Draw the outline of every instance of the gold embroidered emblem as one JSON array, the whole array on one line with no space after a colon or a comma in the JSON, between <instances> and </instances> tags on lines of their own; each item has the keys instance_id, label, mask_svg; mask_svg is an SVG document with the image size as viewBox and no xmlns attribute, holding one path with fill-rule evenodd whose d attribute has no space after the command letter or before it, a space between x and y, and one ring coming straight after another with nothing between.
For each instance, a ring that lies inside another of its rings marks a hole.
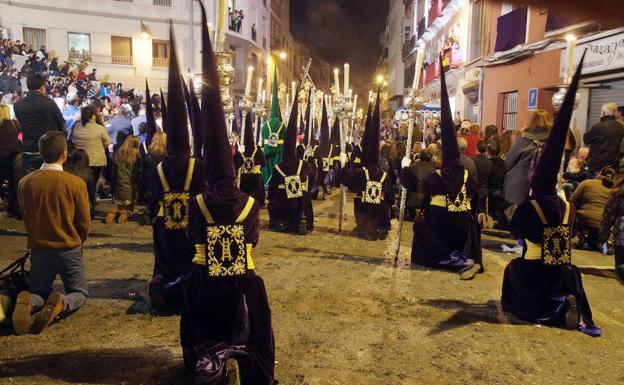
<instances>
[{"instance_id":1,"label":"gold embroidered emblem","mask_svg":"<svg viewBox=\"0 0 624 385\"><path fill-rule=\"evenodd\" d=\"M466 212L470 210L468 203L468 199L467 195L466 184L464 183L461 188L459 192L453 201L447 195L447 208L448 212Z\"/></svg>"},{"instance_id":2,"label":"gold embroidered emblem","mask_svg":"<svg viewBox=\"0 0 624 385\"><path fill-rule=\"evenodd\" d=\"M571 256L570 227L567 225L562 225L558 226L544 226L543 232L542 253L542 259L544 264L549 265L563 265L571 263Z\"/></svg>"},{"instance_id":3,"label":"gold embroidered emblem","mask_svg":"<svg viewBox=\"0 0 624 385\"><path fill-rule=\"evenodd\" d=\"M188 224L188 211L189 194L184 192L180 193L165 193L163 197L164 223L167 230L174 230L185 229Z\"/></svg>"},{"instance_id":4,"label":"gold embroidered emblem","mask_svg":"<svg viewBox=\"0 0 624 385\"><path fill-rule=\"evenodd\" d=\"M303 196L303 185L301 179L299 175L292 176L284 176L285 182L285 186L287 199L292 199L299 198Z\"/></svg>"},{"instance_id":5,"label":"gold embroidered emblem","mask_svg":"<svg viewBox=\"0 0 624 385\"><path fill-rule=\"evenodd\" d=\"M322 166L323 171L329 171L329 158L322 158L323 165Z\"/></svg>"},{"instance_id":6,"label":"gold embroidered emblem","mask_svg":"<svg viewBox=\"0 0 624 385\"><path fill-rule=\"evenodd\" d=\"M253 158L249 157L251 158L245 158L243 165L243 168L242 173L245 174L249 174L253 173L253 172L255 165Z\"/></svg>"},{"instance_id":7,"label":"gold embroidered emblem","mask_svg":"<svg viewBox=\"0 0 624 385\"><path fill-rule=\"evenodd\" d=\"M269 132L267 143L268 146L270 147L274 147L274 148L278 147L279 139L279 132Z\"/></svg>"},{"instance_id":8,"label":"gold embroidered emblem","mask_svg":"<svg viewBox=\"0 0 624 385\"><path fill-rule=\"evenodd\" d=\"M375 204L381 204L382 200L382 182L367 180L365 189L362 195L362 200L364 203Z\"/></svg>"},{"instance_id":9,"label":"gold embroidered emblem","mask_svg":"<svg viewBox=\"0 0 624 385\"><path fill-rule=\"evenodd\" d=\"M213 277L220 277L242 275L247 271L246 248L244 240L244 229L243 225L208 225L207 230L206 259L209 275Z\"/></svg>"}]
</instances>

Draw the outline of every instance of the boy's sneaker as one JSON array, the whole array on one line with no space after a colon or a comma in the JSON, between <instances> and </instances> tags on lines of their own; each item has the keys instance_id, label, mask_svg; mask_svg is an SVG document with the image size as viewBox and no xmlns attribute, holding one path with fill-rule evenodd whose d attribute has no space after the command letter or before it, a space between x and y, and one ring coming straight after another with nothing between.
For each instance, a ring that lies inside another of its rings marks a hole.
<instances>
[{"instance_id":1,"label":"boy's sneaker","mask_svg":"<svg viewBox=\"0 0 624 385\"><path fill-rule=\"evenodd\" d=\"M64 304L63 295L58 292L52 292L47 299L42 309L35 314L34 321L31 328L31 333L35 334L39 334L55 320L62 312L64 308Z\"/></svg>"},{"instance_id":2,"label":"boy's sneaker","mask_svg":"<svg viewBox=\"0 0 624 385\"><path fill-rule=\"evenodd\" d=\"M29 333L31 329L33 323L32 308L32 298L30 292L26 291L23 291L18 294L16 301L16 304L13 312L12 319L13 327L17 335L23 335Z\"/></svg>"},{"instance_id":3,"label":"boy's sneaker","mask_svg":"<svg viewBox=\"0 0 624 385\"><path fill-rule=\"evenodd\" d=\"M565 300L567 307L565 315L565 325L566 329L572 330L577 329L580 322L580 316L579 312L576 298L572 295L568 295Z\"/></svg>"}]
</instances>

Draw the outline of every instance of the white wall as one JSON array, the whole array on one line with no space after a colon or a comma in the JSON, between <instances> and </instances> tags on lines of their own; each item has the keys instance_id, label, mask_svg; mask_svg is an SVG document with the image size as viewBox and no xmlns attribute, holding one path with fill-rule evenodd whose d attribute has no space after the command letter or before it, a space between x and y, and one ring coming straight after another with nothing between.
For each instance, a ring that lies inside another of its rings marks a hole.
<instances>
[{"instance_id":1,"label":"white wall","mask_svg":"<svg viewBox=\"0 0 624 385\"><path fill-rule=\"evenodd\" d=\"M61 60L66 60L68 55L67 32L90 33L91 55L111 57L111 36L124 36L133 38L133 66L93 63L100 75L109 74L112 81L118 78L126 82L134 82L132 86L139 87L147 77L156 82L158 86L166 86L167 69L152 66L152 39L169 40L169 18L173 20L178 56L183 70L190 67L196 71L201 69L201 16L198 4L194 0L194 63L190 66L188 49L189 43L188 10L189 0L172 0L172 7L153 5L153 0L135 0L128 2L109 0L24 0L14 1L9 5L8 0L0 0L0 24L9 28L13 40L23 40L23 27L46 29L46 44L49 50L54 49ZM264 7L262 0L236 0L236 7L243 10L245 17L241 34L228 31L227 33L247 41L248 45L262 50L262 37L267 38L267 50L269 45L268 32L270 14L269 8ZM204 0L209 24L216 26L217 0ZM140 39L141 20L147 25L152 34L152 38L147 40ZM257 29L257 44L252 41L251 26L255 21ZM267 20L266 25L262 21L263 15Z\"/></svg>"},{"instance_id":2,"label":"white wall","mask_svg":"<svg viewBox=\"0 0 624 385\"><path fill-rule=\"evenodd\" d=\"M402 58L402 50L404 30L404 19L405 9L402 1L391 1L388 19L388 95L389 99L396 95L403 95L404 91L404 64Z\"/></svg>"}]
</instances>

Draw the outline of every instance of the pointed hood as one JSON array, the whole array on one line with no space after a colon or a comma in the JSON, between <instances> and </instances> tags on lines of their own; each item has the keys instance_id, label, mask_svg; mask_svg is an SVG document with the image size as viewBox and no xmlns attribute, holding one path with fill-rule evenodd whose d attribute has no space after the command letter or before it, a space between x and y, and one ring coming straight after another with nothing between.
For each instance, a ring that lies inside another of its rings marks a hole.
<instances>
[{"instance_id":1,"label":"pointed hood","mask_svg":"<svg viewBox=\"0 0 624 385\"><path fill-rule=\"evenodd\" d=\"M187 111L184 99L183 85L181 79L177 55L173 25L170 20L170 54L168 79L167 112L167 126L168 130L167 141L167 154L171 157L176 157L181 158L190 156L189 134L188 129Z\"/></svg>"},{"instance_id":2,"label":"pointed hood","mask_svg":"<svg viewBox=\"0 0 624 385\"><path fill-rule=\"evenodd\" d=\"M259 115L256 120L255 135L255 144L260 143L261 139L262 129L262 119Z\"/></svg>"},{"instance_id":3,"label":"pointed hood","mask_svg":"<svg viewBox=\"0 0 624 385\"><path fill-rule=\"evenodd\" d=\"M319 143L319 148L324 157L328 152L330 147L329 128L326 103L323 97L322 108L322 113Z\"/></svg>"},{"instance_id":4,"label":"pointed hood","mask_svg":"<svg viewBox=\"0 0 624 385\"><path fill-rule=\"evenodd\" d=\"M189 88L182 75L180 77L180 81L183 87L184 97L184 98L188 111L189 121L190 119L192 124L192 121L191 115L192 113L191 108L191 104Z\"/></svg>"},{"instance_id":5,"label":"pointed hood","mask_svg":"<svg viewBox=\"0 0 624 385\"><path fill-rule=\"evenodd\" d=\"M577 92L586 51L584 52L579 63L571 83L555 120L553 126L545 143L542 154L536 168L531 182L532 196L536 197L551 196L556 196L556 187L563 153L569 129L570 122L574 108L576 94Z\"/></svg>"},{"instance_id":6,"label":"pointed hood","mask_svg":"<svg viewBox=\"0 0 624 385\"><path fill-rule=\"evenodd\" d=\"M331 131L330 140L330 144L333 145L340 145L340 123L338 117L336 116L333 123Z\"/></svg>"},{"instance_id":7,"label":"pointed hood","mask_svg":"<svg viewBox=\"0 0 624 385\"><path fill-rule=\"evenodd\" d=\"M206 172L205 179L205 192L209 195L206 203L223 204L233 204L237 202L240 194L235 182L236 174L234 168L233 159L227 133L225 114L223 108L217 68L212 47L207 28L207 21L205 8L200 0L202 19L202 74L201 107L203 133L205 168Z\"/></svg>"},{"instance_id":8,"label":"pointed hood","mask_svg":"<svg viewBox=\"0 0 624 385\"><path fill-rule=\"evenodd\" d=\"M441 134L441 139L442 143L441 147L442 159L442 167L461 167L460 158L460 152L455 128L451 111L446 83L444 69L441 72L441 112L440 116ZM442 68L442 59L440 56L440 65Z\"/></svg>"},{"instance_id":9,"label":"pointed hood","mask_svg":"<svg viewBox=\"0 0 624 385\"><path fill-rule=\"evenodd\" d=\"M249 156L252 154L256 146L254 139L254 128L252 122L252 113L247 113L245 117L244 130L244 134L243 143L245 147L245 155Z\"/></svg>"},{"instance_id":10,"label":"pointed hood","mask_svg":"<svg viewBox=\"0 0 624 385\"><path fill-rule=\"evenodd\" d=\"M366 118L364 126L364 131L361 136L360 145L362 149L362 153L366 146L367 140L367 136L370 130L370 126L372 119L372 102L369 102L368 107Z\"/></svg>"},{"instance_id":11,"label":"pointed hood","mask_svg":"<svg viewBox=\"0 0 624 385\"><path fill-rule=\"evenodd\" d=\"M203 141L202 122L200 104L191 79L190 78L189 83L191 85L190 90L190 104L189 115L191 119L191 127L193 135L194 157L198 158L202 157Z\"/></svg>"},{"instance_id":12,"label":"pointed hood","mask_svg":"<svg viewBox=\"0 0 624 385\"><path fill-rule=\"evenodd\" d=\"M296 157L296 151L297 125L297 121L299 113L298 110L298 98L294 98L291 111L287 129L285 135L283 149L283 156L284 160L295 159Z\"/></svg>"},{"instance_id":13,"label":"pointed hood","mask_svg":"<svg viewBox=\"0 0 624 385\"><path fill-rule=\"evenodd\" d=\"M272 128L276 129L282 121L282 117L279 102L278 94L277 73L277 69L275 68L274 72L272 88L272 92L270 106L269 123Z\"/></svg>"},{"instance_id":14,"label":"pointed hood","mask_svg":"<svg viewBox=\"0 0 624 385\"><path fill-rule=\"evenodd\" d=\"M162 124L163 132L168 133L168 123L167 119L168 119L167 107L165 99L161 88L160 90L161 110L161 120Z\"/></svg>"},{"instance_id":15,"label":"pointed hood","mask_svg":"<svg viewBox=\"0 0 624 385\"><path fill-rule=\"evenodd\" d=\"M146 78L146 92L145 90L146 96L146 122L147 128L146 133L146 137L145 141L147 146L149 147L153 137L157 130L153 107L149 88L148 83Z\"/></svg>"},{"instance_id":16,"label":"pointed hood","mask_svg":"<svg viewBox=\"0 0 624 385\"><path fill-rule=\"evenodd\" d=\"M365 132L362 148L363 149L362 164L363 166L368 167L378 166L380 157L380 128L381 124L380 107L380 87L377 93L377 97L374 110L367 128Z\"/></svg>"}]
</instances>

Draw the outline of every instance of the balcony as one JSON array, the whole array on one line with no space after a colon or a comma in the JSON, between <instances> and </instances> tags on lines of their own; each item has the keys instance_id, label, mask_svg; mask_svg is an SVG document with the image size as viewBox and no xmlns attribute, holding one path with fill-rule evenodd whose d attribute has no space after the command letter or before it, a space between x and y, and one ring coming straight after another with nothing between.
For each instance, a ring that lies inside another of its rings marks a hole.
<instances>
[{"instance_id":1,"label":"balcony","mask_svg":"<svg viewBox=\"0 0 624 385\"><path fill-rule=\"evenodd\" d=\"M156 6L164 6L171 7L172 5L172 0L153 0L153 5Z\"/></svg>"},{"instance_id":2,"label":"balcony","mask_svg":"<svg viewBox=\"0 0 624 385\"><path fill-rule=\"evenodd\" d=\"M159 67L163 68L164 67L168 67L168 58L158 57L153 57L153 61L152 63L153 67Z\"/></svg>"},{"instance_id":3,"label":"balcony","mask_svg":"<svg viewBox=\"0 0 624 385\"><path fill-rule=\"evenodd\" d=\"M436 18L442 15L442 11L445 4L444 4L443 0L432 0L431 6L428 12L428 23L427 27L430 27L432 25Z\"/></svg>"},{"instance_id":4,"label":"balcony","mask_svg":"<svg viewBox=\"0 0 624 385\"><path fill-rule=\"evenodd\" d=\"M90 57L90 61L94 63L103 64L131 65L133 65L133 56L107 55L103 55L91 54Z\"/></svg>"},{"instance_id":5,"label":"balcony","mask_svg":"<svg viewBox=\"0 0 624 385\"><path fill-rule=\"evenodd\" d=\"M402 57L404 61L408 56L412 54L416 45L416 36L412 35L409 41L407 41L403 44L402 51Z\"/></svg>"},{"instance_id":6,"label":"balcony","mask_svg":"<svg viewBox=\"0 0 624 385\"><path fill-rule=\"evenodd\" d=\"M425 23L425 19L423 16L418 23L418 27L417 36L419 40L423 35L424 34L426 29Z\"/></svg>"},{"instance_id":7,"label":"balcony","mask_svg":"<svg viewBox=\"0 0 624 385\"><path fill-rule=\"evenodd\" d=\"M461 51L458 45L454 48L449 50L443 55L444 65L446 70L455 69L461 67L462 64ZM426 69L423 76L425 85L440 77L441 71L439 60L436 60L434 64L429 65Z\"/></svg>"}]
</instances>

